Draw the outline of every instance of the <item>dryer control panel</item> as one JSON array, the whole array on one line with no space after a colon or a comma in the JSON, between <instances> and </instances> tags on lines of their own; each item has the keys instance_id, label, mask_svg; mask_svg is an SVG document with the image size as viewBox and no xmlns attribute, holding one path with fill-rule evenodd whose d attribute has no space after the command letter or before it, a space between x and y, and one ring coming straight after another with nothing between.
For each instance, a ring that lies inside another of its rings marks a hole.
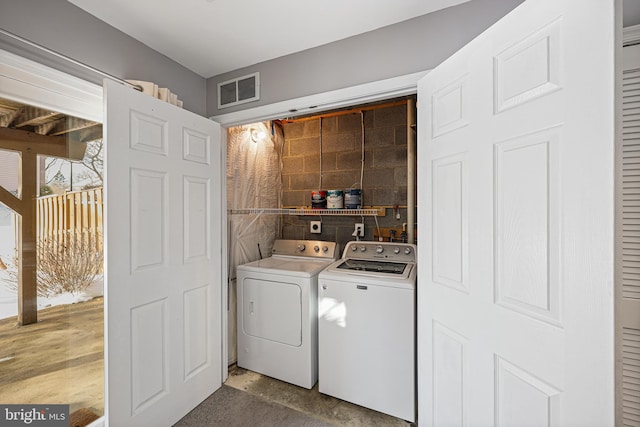
<instances>
[{"instance_id":1,"label":"dryer control panel","mask_svg":"<svg viewBox=\"0 0 640 427\"><path fill-rule=\"evenodd\" d=\"M315 240L275 240L272 251L272 255L306 257L333 260L338 259L339 254L338 245L336 242L332 242Z\"/></svg>"}]
</instances>

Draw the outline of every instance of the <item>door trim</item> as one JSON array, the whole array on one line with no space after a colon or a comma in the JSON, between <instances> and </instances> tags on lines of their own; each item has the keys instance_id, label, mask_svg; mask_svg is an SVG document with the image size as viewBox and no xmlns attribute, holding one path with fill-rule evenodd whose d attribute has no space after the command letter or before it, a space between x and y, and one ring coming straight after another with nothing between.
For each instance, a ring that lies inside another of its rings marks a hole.
<instances>
[{"instance_id":1,"label":"door trim","mask_svg":"<svg viewBox=\"0 0 640 427\"><path fill-rule=\"evenodd\" d=\"M226 128L284 117L313 113L319 113L324 110L340 108L397 97L417 94L417 82L431 70L426 70L414 73L321 93L274 103L235 112L226 113L209 118L221 124L224 130L221 136L222 157L226 159L227 135ZM222 300L228 304L228 288L229 284L228 263L228 227L223 227L221 237L224 241L223 246L223 261L227 267L224 271L223 286ZM228 327L227 316L223 316L223 383L228 378ZM223 224L228 224L227 210L223 208ZM223 179L226 184L226 170L222 170Z\"/></svg>"},{"instance_id":2,"label":"door trim","mask_svg":"<svg viewBox=\"0 0 640 427\"><path fill-rule=\"evenodd\" d=\"M103 122L102 87L6 51L0 49L0 96L11 99L15 101L53 110L65 114L85 119L99 122Z\"/></svg>"},{"instance_id":3,"label":"door trim","mask_svg":"<svg viewBox=\"0 0 640 427\"><path fill-rule=\"evenodd\" d=\"M103 122L103 104L102 87L33 61L0 49L0 97L42 108L50 109L61 113L92 121ZM104 415L90 424L89 427L101 427L105 425L106 419ZM105 411L107 402L105 395Z\"/></svg>"},{"instance_id":4,"label":"door trim","mask_svg":"<svg viewBox=\"0 0 640 427\"><path fill-rule=\"evenodd\" d=\"M414 73L330 91L273 103L244 110L209 117L224 127L229 127L278 118L294 116L313 113L365 103L409 95L417 93L417 81L430 71L426 70Z\"/></svg>"}]
</instances>

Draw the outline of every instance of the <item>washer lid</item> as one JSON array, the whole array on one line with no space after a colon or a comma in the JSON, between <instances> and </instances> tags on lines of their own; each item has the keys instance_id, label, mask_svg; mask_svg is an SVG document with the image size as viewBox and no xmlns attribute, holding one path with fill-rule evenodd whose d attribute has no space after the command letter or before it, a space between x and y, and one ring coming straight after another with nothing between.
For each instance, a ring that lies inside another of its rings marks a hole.
<instances>
[{"instance_id":1,"label":"washer lid","mask_svg":"<svg viewBox=\"0 0 640 427\"><path fill-rule=\"evenodd\" d=\"M319 280L329 280L337 282L350 283L358 283L376 286L383 286L415 290L416 283L417 269L416 264L411 262L405 263L392 263L395 264L401 264L402 272L397 271L389 272L374 270L375 271L353 268L345 268L352 263L366 261L370 260L341 259L333 263L320 273ZM391 267L392 270L400 266L396 265ZM389 263L391 262L376 261L382 263Z\"/></svg>"},{"instance_id":2,"label":"washer lid","mask_svg":"<svg viewBox=\"0 0 640 427\"><path fill-rule=\"evenodd\" d=\"M403 276L409 264L402 262L392 262L373 260L347 259L335 267L339 270L347 270L389 274Z\"/></svg>"}]
</instances>

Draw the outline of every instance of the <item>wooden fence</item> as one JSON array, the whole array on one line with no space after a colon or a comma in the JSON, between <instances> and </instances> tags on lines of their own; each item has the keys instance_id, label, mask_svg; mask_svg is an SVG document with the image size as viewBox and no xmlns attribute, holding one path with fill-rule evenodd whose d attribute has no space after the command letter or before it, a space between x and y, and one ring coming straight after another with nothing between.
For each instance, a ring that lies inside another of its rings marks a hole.
<instances>
[{"instance_id":1,"label":"wooden fence","mask_svg":"<svg viewBox=\"0 0 640 427\"><path fill-rule=\"evenodd\" d=\"M40 241L54 239L60 242L65 241L69 235L83 235L95 238L96 245L101 249L103 242L103 189L101 188L71 192L60 195L44 196L37 199L37 237Z\"/></svg>"}]
</instances>

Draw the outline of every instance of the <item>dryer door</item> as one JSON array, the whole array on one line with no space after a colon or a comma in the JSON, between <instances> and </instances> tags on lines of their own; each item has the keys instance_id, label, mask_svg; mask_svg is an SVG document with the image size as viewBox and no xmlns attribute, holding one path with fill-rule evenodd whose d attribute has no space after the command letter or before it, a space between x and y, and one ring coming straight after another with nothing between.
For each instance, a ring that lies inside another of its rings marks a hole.
<instances>
[{"instance_id":1,"label":"dryer door","mask_svg":"<svg viewBox=\"0 0 640 427\"><path fill-rule=\"evenodd\" d=\"M242 326L244 334L292 346L299 347L302 343L302 289L297 283L287 283L254 278L242 279Z\"/></svg>"}]
</instances>

